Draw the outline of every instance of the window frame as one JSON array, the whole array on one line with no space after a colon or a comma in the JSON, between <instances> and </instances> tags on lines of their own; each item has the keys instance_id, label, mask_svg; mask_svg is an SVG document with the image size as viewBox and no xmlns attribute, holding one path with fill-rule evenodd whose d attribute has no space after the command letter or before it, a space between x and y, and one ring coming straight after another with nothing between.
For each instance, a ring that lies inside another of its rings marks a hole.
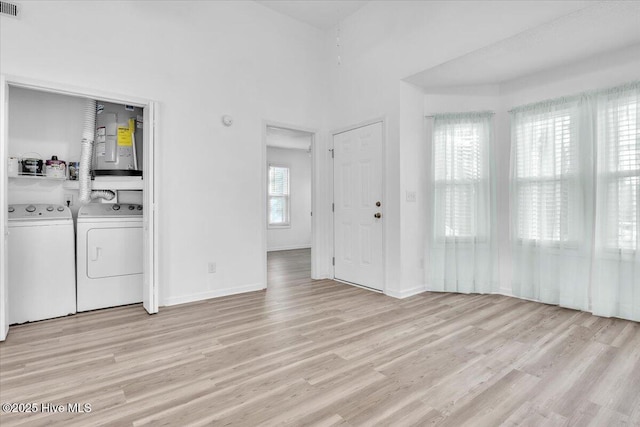
<instances>
[{"instance_id":1,"label":"window frame","mask_svg":"<svg viewBox=\"0 0 640 427\"><path fill-rule=\"evenodd\" d=\"M450 188L456 188L475 187L484 185L488 179L489 170L484 173L480 173L477 179L463 178L446 178L447 173L445 169L445 178L438 179L435 164L437 160L438 141L436 138L437 131L434 123L432 142L432 161L434 165L432 178L434 194L435 198L441 191L445 193ZM475 234L461 235L447 235L446 223L444 233L437 233L434 229L433 236L435 242L443 244L447 242L466 243L470 244L488 242L490 234L490 228L489 219L487 218L482 229L476 229ZM485 159L483 157L488 154L488 147L483 146L483 144L491 144L490 140L486 141L481 141L478 133L478 152L476 158L478 163L476 167L480 168ZM469 117L468 121L455 124L455 126L469 126L473 127L477 119ZM481 203L477 194L475 200L475 207L471 206L471 208L477 215L480 210ZM451 144L452 146L456 143L452 140ZM493 126L492 120L489 126ZM447 205L443 205L445 210Z\"/></svg>"},{"instance_id":2,"label":"window frame","mask_svg":"<svg viewBox=\"0 0 640 427\"><path fill-rule=\"evenodd\" d=\"M610 152L608 146L611 142L609 140L609 135L604 135L599 130L597 138L604 138L604 141L598 141L598 145L602 147L602 159L597 161L604 167L599 167L598 174L598 182L603 188L604 193L603 198L608 199L610 186L612 184L618 185L622 180L630 178L635 178L640 181L640 168L623 170L619 168L616 170L611 170L608 165ZM636 237L633 248L620 246L619 234L616 240L616 246L611 244L612 237L610 234L609 224L605 224L600 231L602 236L602 245L605 252L612 254L635 254L639 248L640 230L640 223L638 219L640 200L636 200L636 220L635 227ZM605 215L608 219L612 214L608 209L609 201L606 200L603 205L606 212ZM608 104L603 111L599 111L598 115L604 114L608 115L611 108ZM617 146L616 153L620 153L619 140L615 140ZM637 97L635 107L637 116L637 110L640 106ZM620 229L620 218L618 214L618 222L616 228ZM601 125L602 121L602 117L598 117L598 124ZM636 133L640 124L636 122ZM636 150L640 151L638 147L636 141ZM602 102L609 103L608 99ZM603 120L608 121L608 117ZM619 122L615 124L619 127ZM619 128L616 133L620 132Z\"/></svg>"},{"instance_id":3,"label":"window frame","mask_svg":"<svg viewBox=\"0 0 640 427\"><path fill-rule=\"evenodd\" d=\"M269 163L267 169L267 229L286 229L291 228L291 169L289 165L285 163ZM271 168L279 168L287 170L287 194L271 194ZM275 198L281 198L285 200L285 215L286 221L279 223L271 223L271 200Z\"/></svg>"},{"instance_id":4,"label":"window frame","mask_svg":"<svg viewBox=\"0 0 640 427\"><path fill-rule=\"evenodd\" d=\"M609 252L622 253L635 253L638 249L638 236L640 233L640 224L636 221L635 227L636 235L636 239L634 243L635 247L621 247L619 237L616 239L617 243L615 246L610 244L611 240L608 224L604 226L602 231L603 235L603 245L605 250ZM622 179L635 178L640 181L640 170L633 172L629 171L619 172L612 172L610 171L600 174L600 179L606 189L605 197L609 197L609 184L618 184ZM636 201L636 215L637 217L638 205L638 201ZM607 209L606 216L608 217L612 214ZM617 228L620 228L620 219L618 216L618 223ZM604 203L607 204L608 201Z\"/></svg>"},{"instance_id":5,"label":"window frame","mask_svg":"<svg viewBox=\"0 0 640 427\"><path fill-rule=\"evenodd\" d=\"M526 243L543 244L549 247L557 247L578 248L580 243L582 217L578 224L573 223L567 214L565 227L567 236L565 240L560 232L558 238L547 238L540 234L538 238L524 237L521 233L521 219L520 215L521 207L520 189L525 186L542 186L546 184L553 183L568 187L567 209L572 209L572 198L578 198L580 191L580 169L579 138L575 138L578 114L575 106L571 103L563 107L559 105L555 115L546 117L545 122L568 116L569 122L569 144L572 151L574 165L569 172L556 175L548 175L541 173L536 176L529 175L523 176L518 176L519 171L518 150L520 146L518 138L519 132L517 125L526 125L526 123L512 123L512 150L516 150L515 171L514 184L515 188L513 194L515 201L516 212L511 212L511 216L515 214L515 241L521 245ZM530 118L528 124L542 119L538 117L543 113L531 112L521 112L520 114L529 114ZM563 229L562 218L559 218L559 229ZM577 194L572 195L572 188ZM520 121L525 120L521 117ZM558 132L554 130L554 134Z\"/></svg>"}]
</instances>

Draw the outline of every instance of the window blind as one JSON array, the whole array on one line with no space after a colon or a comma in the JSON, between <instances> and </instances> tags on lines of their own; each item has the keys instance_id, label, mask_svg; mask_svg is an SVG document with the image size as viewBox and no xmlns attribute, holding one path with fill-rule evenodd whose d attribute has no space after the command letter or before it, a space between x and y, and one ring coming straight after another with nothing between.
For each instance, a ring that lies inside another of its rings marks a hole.
<instances>
[{"instance_id":1,"label":"window blind","mask_svg":"<svg viewBox=\"0 0 640 427\"><path fill-rule=\"evenodd\" d=\"M434 176L437 217L438 225L434 231L436 236L467 238L473 238L486 232L486 216L484 209L489 203L484 199L488 197L487 191L481 191L481 182L487 178L486 162L483 158L489 136L489 115L472 115L468 117L457 116L447 119L435 118L433 136Z\"/></svg>"},{"instance_id":2,"label":"window blind","mask_svg":"<svg viewBox=\"0 0 640 427\"><path fill-rule=\"evenodd\" d=\"M638 98L635 94L622 97L612 97L606 102L604 111L601 111L601 126L604 130L601 134L605 141L606 189L606 208L607 212L606 239L607 246L611 248L636 250L638 240L638 194L640 190L640 131L638 127Z\"/></svg>"},{"instance_id":3,"label":"window blind","mask_svg":"<svg viewBox=\"0 0 640 427\"><path fill-rule=\"evenodd\" d=\"M290 221L290 215L289 198L290 194L289 173L289 168L285 167L269 165L269 198L268 202L269 214L269 225L289 225Z\"/></svg>"},{"instance_id":4,"label":"window blind","mask_svg":"<svg viewBox=\"0 0 640 427\"><path fill-rule=\"evenodd\" d=\"M569 213L571 209L572 190L577 171L577 153L572 109L568 107L532 112L526 111L516 113L514 119L515 125L514 130L516 161L517 232L519 238L530 240L565 241L570 240Z\"/></svg>"},{"instance_id":5,"label":"window blind","mask_svg":"<svg viewBox=\"0 0 640 427\"><path fill-rule=\"evenodd\" d=\"M460 182L467 181L471 182L480 179L482 163L480 161L481 152L480 149L480 137L474 124L467 123L468 124L442 125L437 128L435 134L435 177L436 181L455 181Z\"/></svg>"}]
</instances>

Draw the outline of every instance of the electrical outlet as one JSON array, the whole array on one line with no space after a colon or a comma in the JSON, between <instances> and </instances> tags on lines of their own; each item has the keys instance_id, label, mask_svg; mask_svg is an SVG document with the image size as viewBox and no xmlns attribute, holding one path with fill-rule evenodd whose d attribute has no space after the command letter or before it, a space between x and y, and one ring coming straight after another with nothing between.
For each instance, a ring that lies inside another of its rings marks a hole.
<instances>
[{"instance_id":1,"label":"electrical outlet","mask_svg":"<svg viewBox=\"0 0 640 427\"><path fill-rule=\"evenodd\" d=\"M214 262L210 262L208 265L208 272L211 273L216 273L216 263Z\"/></svg>"},{"instance_id":2,"label":"electrical outlet","mask_svg":"<svg viewBox=\"0 0 640 427\"><path fill-rule=\"evenodd\" d=\"M66 206L70 206L74 205L74 199L73 194L65 194L64 197L64 203Z\"/></svg>"}]
</instances>

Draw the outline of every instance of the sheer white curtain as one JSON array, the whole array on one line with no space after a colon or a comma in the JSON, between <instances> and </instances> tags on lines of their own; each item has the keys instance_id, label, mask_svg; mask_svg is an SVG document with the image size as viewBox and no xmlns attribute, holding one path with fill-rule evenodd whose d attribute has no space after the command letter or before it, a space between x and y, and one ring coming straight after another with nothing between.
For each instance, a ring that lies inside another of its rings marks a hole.
<instances>
[{"instance_id":1,"label":"sheer white curtain","mask_svg":"<svg viewBox=\"0 0 640 427\"><path fill-rule=\"evenodd\" d=\"M638 229L640 221L640 210L638 205L640 197L640 110L638 105L640 100L640 84L636 83L597 94L597 115L598 179L597 202L596 239L592 289L592 309L594 314L605 316L613 316L640 321L640 234Z\"/></svg>"},{"instance_id":2,"label":"sheer white curtain","mask_svg":"<svg viewBox=\"0 0 640 427\"><path fill-rule=\"evenodd\" d=\"M514 295L547 303L583 310L589 310L589 289L593 240L593 194L594 190L593 143L593 124L590 101L584 96L571 99L563 99L535 104L512 110L511 123L512 134L510 204L511 231L513 270L512 287Z\"/></svg>"},{"instance_id":3,"label":"sheer white curtain","mask_svg":"<svg viewBox=\"0 0 640 427\"><path fill-rule=\"evenodd\" d=\"M428 290L470 293L488 293L497 290L495 220L495 200L492 146L492 113L460 113L434 115L432 146L433 212L432 235L429 250L430 265L428 283Z\"/></svg>"},{"instance_id":4,"label":"sheer white curtain","mask_svg":"<svg viewBox=\"0 0 640 427\"><path fill-rule=\"evenodd\" d=\"M597 315L640 321L640 81L620 87L519 107L511 111L510 230L512 266L512 289L515 296L592 312ZM432 236L429 241L429 290L470 293L497 292L497 267L495 193L491 115L484 113L438 115L434 116L432 148L433 210Z\"/></svg>"}]
</instances>

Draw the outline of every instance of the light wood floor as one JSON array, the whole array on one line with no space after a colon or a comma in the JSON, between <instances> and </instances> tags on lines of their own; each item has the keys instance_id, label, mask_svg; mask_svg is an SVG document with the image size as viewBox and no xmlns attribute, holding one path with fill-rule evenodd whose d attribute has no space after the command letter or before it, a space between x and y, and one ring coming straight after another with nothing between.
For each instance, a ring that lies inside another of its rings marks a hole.
<instances>
[{"instance_id":1,"label":"light wood floor","mask_svg":"<svg viewBox=\"0 0 640 427\"><path fill-rule=\"evenodd\" d=\"M585 313L506 297L426 293L402 301L328 280L311 281L308 249L269 254L269 290L164 308L156 315L148 317L140 306L128 306L11 328L7 342L0 344L0 402L90 403L92 412L83 414L1 414L1 426L57 424L66 426L113 425L155 426L168 425L330 425L555 426L607 426L640 425L640 323L601 318Z\"/></svg>"}]
</instances>

